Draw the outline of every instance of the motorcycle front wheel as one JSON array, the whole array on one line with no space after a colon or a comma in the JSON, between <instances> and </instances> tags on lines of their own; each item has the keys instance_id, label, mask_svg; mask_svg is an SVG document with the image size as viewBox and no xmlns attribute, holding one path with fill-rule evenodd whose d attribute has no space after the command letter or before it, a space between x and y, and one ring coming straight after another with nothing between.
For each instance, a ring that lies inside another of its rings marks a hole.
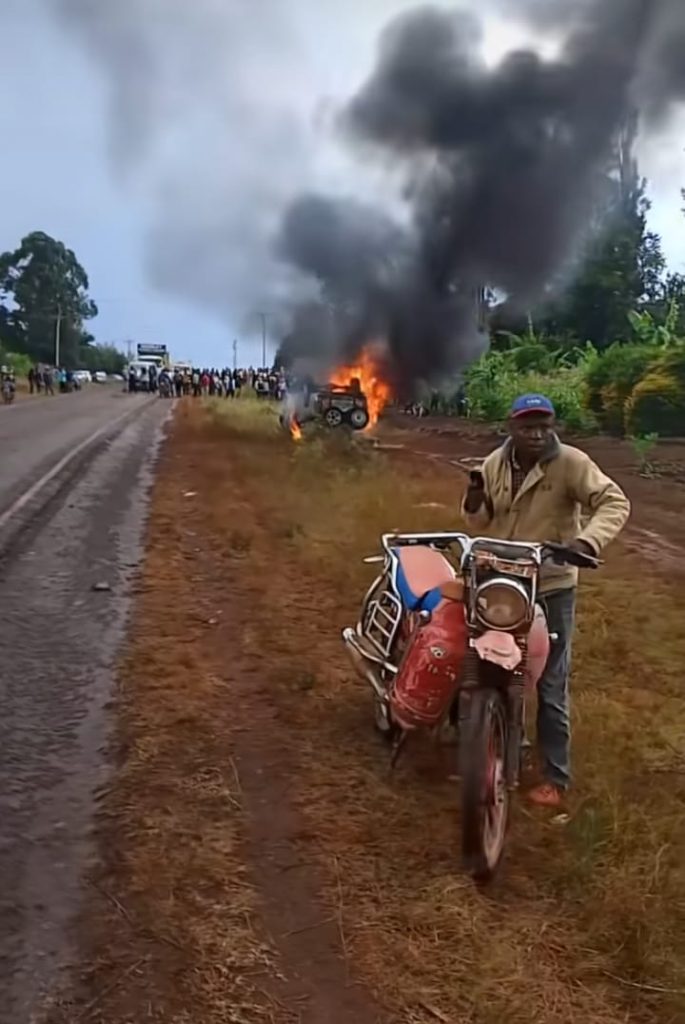
<instances>
[{"instance_id":1,"label":"motorcycle front wheel","mask_svg":"<svg viewBox=\"0 0 685 1024\"><path fill-rule=\"evenodd\" d=\"M462 850L465 869L479 882L488 882L495 874L503 856L509 820L510 796L506 783L507 717L503 697L497 689L476 689L471 696L469 714L465 724L461 761L462 789Z\"/></svg>"}]
</instances>

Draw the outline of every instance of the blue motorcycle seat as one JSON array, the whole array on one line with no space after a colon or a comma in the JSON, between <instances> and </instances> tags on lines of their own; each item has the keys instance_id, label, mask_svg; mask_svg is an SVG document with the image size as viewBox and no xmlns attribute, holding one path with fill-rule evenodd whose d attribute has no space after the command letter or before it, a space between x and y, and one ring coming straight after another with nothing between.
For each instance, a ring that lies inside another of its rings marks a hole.
<instances>
[{"instance_id":1,"label":"blue motorcycle seat","mask_svg":"<svg viewBox=\"0 0 685 1024\"><path fill-rule=\"evenodd\" d=\"M401 601L407 610L414 612L426 611L431 612L439 605L442 600L441 587L435 587L421 594L415 593L410 585L401 563L399 562L396 576L397 587Z\"/></svg>"}]
</instances>

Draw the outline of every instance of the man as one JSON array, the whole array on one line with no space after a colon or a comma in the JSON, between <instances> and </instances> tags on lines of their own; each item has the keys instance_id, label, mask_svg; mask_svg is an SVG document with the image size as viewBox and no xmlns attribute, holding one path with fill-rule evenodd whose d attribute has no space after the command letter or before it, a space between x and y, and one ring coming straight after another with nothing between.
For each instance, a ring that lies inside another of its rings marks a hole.
<instances>
[{"instance_id":1,"label":"man","mask_svg":"<svg viewBox=\"0 0 685 1024\"><path fill-rule=\"evenodd\" d=\"M583 452L560 442L555 432L555 410L549 398L529 393L516 399L509 414L509 439L483 462L482 472L473 473L463 504L463 514L472 532L507 540L563 542L580 551L596 555L617 536L630 516L630 503L620 488ZM543 566L540 587L541 601L547 614L550 632L559 638L553 641L549 660L538 687L538 742L542 756L545 782L532 790L529 799L541 806L558 807L570 783L570 743L569 676L578 571L570 567Z\"/></svg>"}]
</instances>

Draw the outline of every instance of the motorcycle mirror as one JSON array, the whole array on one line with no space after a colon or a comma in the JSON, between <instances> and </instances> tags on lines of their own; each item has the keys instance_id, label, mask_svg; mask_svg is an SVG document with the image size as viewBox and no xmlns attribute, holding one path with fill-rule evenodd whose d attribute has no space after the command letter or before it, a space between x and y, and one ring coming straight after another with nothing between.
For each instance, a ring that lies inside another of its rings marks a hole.
<instances>
[{"instance_id":1,"label":"motorcycle mirror","mask_svg":"<svg viewBox=\"0 0 685 1024\"><path fill-rule=\"evenodd\" d=\"M384 562L384 556L380 555L376 555L372 556L364 557L363 562L366 564L375 564Z\"/></svg>"}]
</instances>

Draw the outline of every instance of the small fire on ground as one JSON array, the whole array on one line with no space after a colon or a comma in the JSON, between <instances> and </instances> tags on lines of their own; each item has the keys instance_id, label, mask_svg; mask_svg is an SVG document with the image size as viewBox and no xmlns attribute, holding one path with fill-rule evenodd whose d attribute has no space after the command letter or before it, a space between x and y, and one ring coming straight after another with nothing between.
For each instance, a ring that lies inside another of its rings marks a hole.
<instances>
[{"instance_id":1,"label":"small fire on ground","mask_svg":"<svg viewBox=\"0 0 685 1024\"><path fill-rule=\"evenodd\" d=\"M366 398L369 415L369 423L366 429L370 429L377 423L384 408L392 400L392 391L390 385L384 378L380 359L375 354L373 350L379 346L371 344L364 348L355 364L338 367L331 376L331 383L337 386L348 386L358 379L362 393Z\"/></svg>"},{"instance_id":2,"label":"small fire on ground","mask_svg":"<svg viewBox=\"0 0 685 1024\"><path fill-rule=\"evenodd\" d=\"M303 436L302 434L302 430L296 419L292 418L290 422L290 432L292 437L294 441L298 442L302 441Z\"/></svg>"}]
</instances>

